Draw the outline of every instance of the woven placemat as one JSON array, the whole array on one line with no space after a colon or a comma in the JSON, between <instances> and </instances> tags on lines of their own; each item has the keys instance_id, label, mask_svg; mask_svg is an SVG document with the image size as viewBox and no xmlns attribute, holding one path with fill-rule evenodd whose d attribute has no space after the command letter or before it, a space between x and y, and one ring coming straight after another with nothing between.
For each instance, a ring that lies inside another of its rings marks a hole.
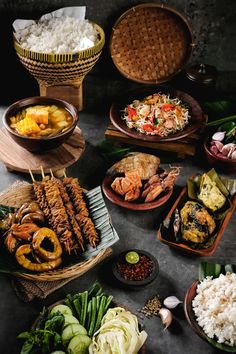
<instances>
[{"instance_id":1,"label":"woven placemat","mask_svg":"<svg viewBox=\"0 0 236 354\"><path fill-rule=\"evenodd\" d=\"M52 282L31 281L25 279L21 279L14 277L11 282L13 288L16 293L16 294L21 300L25 302L29 302L35 299L36 298L40 299L44 299L50 294L60 288L64 286L64 285L77 278L77 276L73 277L72 277L65 280L60 280Z\"/></svg>"}]
</instances>

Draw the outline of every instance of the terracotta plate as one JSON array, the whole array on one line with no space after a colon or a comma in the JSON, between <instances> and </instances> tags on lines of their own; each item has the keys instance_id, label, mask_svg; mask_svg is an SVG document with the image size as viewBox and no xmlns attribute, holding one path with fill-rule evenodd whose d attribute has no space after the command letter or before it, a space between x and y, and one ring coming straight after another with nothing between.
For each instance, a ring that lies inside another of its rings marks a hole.
<instances>
[{"instance_id":1,"label":"terracotta plate","mask_svg":"<svg viewBox=\"0 0 236 354\"><path fill-rule=\"evenodd\" d=\"M163 231L163 225L161 225L157 233L157 237L159 241L171 247L175 248L184 252L194 254L200 256L212 256L215 251L221 239L229 221L234 211L236 204L236 195L231 199L232 205L228 211L222 223L219 227L218 231L211 246L207 248L196 249L192 248L186 243L177 242L171 238L169 232L167 236ZM165 221L172 218L174 215L175 209L185 202L185 201L189 200L188 196L187 185L182 190L174 204L166 217Z\"/></svg>"},{"instance_id":2,"label":"terracotta plate","mask_svg":"<svg viewBox=\"0 0 236 354\"><path fill-rule=\"evenodd\" d=\"M139 211L153 209L158 207L165 203L170 197L172 195L173 189L174 188L172 188L163 194L162 194L155 200L153 202L147 203L135 201L136 202L129 202L124 200L122 196L116 193L115 192L111 187L112 181L113 183L114 177L107 175L106 175L103 181L102 185L102 189L105 195L111 202L127 209L134 210L141 210Z\"/></svg>"},{"instance_id":3,"label":"terracotta plate","mask_svg":"<svg viewBox=\"0 0 236 354\"><path fill-rule=\"evenodd\" d=\"M137 139L152 142L156 142L161 141L165 142L178 140L190 135L198 130L205 125L205 118L201 108L197 101L192 97L186 93L181 91L170 88L160 86L156 87L142 88L128 92L118 98L116 102L113 103L110 109L110 119L113 125L119 130L128 136ZM162 92L164 94L170 94L170 98L174 98L178 97L181 101L189 106L189 110L191 117L189 124L181 131L175 133L168 136L164 137L149 135L144 134L139 132L133 128L129 128L126 123L122 118L122 110L135 99L141 99L147 96L158 92Z\"/></svg>"}]
</instances>

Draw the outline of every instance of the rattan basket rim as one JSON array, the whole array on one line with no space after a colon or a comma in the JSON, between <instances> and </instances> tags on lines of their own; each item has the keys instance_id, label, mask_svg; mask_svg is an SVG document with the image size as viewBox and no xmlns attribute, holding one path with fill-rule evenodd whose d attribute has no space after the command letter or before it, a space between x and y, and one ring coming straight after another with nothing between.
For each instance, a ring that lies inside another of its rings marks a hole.
<instances>
[{"instance_id":1,"label":"rattan basket rim","mask_svg":"<svg viewBox=\"0 0 236 354\"><path fill-rule=\"evenodd\" d=\"M17 277L30 280L37 281L51 282L70 278L77 277L83 274L107 257L112 253L111 247L103 249L96 255L85 261L80 261L80 262L63 268L59 268L54 270L41 273L28 273L24 271L12 271L10 274ZM8 189L0 193L0 203L5 205L18 207L27 201L32 200L33 191L32 184L22 181L17 181L11 185L10 185Z\"/></svg>"},{"instance_id":2,"label":"rattan basket rim","mask_svg":"<svg viewBox=\"0 0 236 354\"><path fill-rule=\"evenodd\" d=\"M93 47L80 51L76 53L64 53L60 54L50 53L45 53L37 52L26 49L22 47L17 39L13 33L13 44L15 49L18 54L29 59L35 60L40 62L59 63L71 62L79 60L88 58L100 52L105 44L105 34L102 28L97 24L91 21L88 22L92 23L98 32L100 37L99 41Z\"/></svg>"},{"instance_id":3,"label":"rattan basket rim","mask_svg":"<svg viewBox=\"0 0 236 354\"><path fill-rule=\"evenodd\" d=\"M193 48L196 46L193 39L193 35L190 23L184 15L180 12L174 8L161 4L150 2L151 3L146 3L135 5L130 8L123 13L117 20L113 25L111 34L109 42L109 48L112 60L114 64L120 73L125 77L135 82L147 84L160 84L166 82L174 77L186 67L192 55ZM141 80L136 78L129 75L121 69L116 59L112 54L113 38L116 28L121 21L132 11L136 12L136 9L144 8L146 7L153 7L168 11L174 14L182 20L185 24L188 31L189 37L190 35L190 40L188 48L188 54L185 61L184 65L178 69L175 73L168 76L169 77L157 80Z\"/></svg>"}]
</instances>

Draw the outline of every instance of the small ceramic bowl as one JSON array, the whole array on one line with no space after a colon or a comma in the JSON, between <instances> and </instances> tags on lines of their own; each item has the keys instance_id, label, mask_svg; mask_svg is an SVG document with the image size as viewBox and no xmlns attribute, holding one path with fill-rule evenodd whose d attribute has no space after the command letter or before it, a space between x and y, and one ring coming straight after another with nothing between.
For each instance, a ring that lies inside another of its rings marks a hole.
<instances>
[{"instance_id":1,"label":"small ceramic bowl","mask_svg":"<svg viewBox=\"0 0 236 354\"><path fill-rule=\"evenodd\" d=\"M2 117L4 126L8 133L15 142L22 147L32 152L38 152L38 153L57 148L59 146L65 142L69 138L73 132L77 124L78 120L78 114L76 108L71 104L63 100L44 96L36 96L23 99L14 103L7 108ZM10 118L16 114L16 113L24 108L35 105L56 105L67 110L73 118L72 125L65 131L54 136L36 137L32 137L24 136L19 134L10 127Z\"/></svg>"},{"instance_id":2,"label":"small ceramic bowl","mask_svg":"<svg viewBox=\"0 0 236 354\"><path fill-rule=\"evenodd\" d=\"M135 288L145 286L153 282L156 278L159 272L159 265L157 260L153 255L146 251L137 249L130 249L124 251L117 256L114 260L112 266L112 272L114 276L122 285ZM149 258L152 262L153 266L151 273L148 277L143 280L126 280L120 273L118 269L117 264L119 261L124 260L125 262L125 255L129 252L130 252L133 251L139 254L140 257L140 255L144 255Z\"/></svg>"},{"instance_id":3,"label":"small ceramic bowl","mask_svg":"<svg viewBox=\"0 0 236 354\"><path fill-rule=\"evenodd\" d=\"M210 147L211 137L208 136L205 140L204 143L204 148L206 157L209 165L219 171L223 173L235 173L236 171L236 162L235 160L227 159L222 158L215 155L210 151Z\"/></svg>"}]
</instances>

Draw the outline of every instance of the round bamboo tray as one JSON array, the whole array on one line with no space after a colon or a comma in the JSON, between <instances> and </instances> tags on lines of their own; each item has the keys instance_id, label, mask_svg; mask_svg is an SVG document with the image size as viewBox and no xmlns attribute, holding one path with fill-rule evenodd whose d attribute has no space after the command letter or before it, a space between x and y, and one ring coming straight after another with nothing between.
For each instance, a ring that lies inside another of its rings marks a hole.
<instances>
[{"instance_id":1,"label":"round bamboo tray","mask_svg":"<svg viewBox=\"0 0 236 354\"><path fill-rule=\"evenodd\" d=\"M193 47L192 31L188 22L184 16L173 8L158 4L152 3L148 3L135 6L124 13L117 21L113 27L110 42L110 49L112 60L117 68L123 76L136 82L151 84L157 84L165 82L169 80L183 69L190 59Z\"/></svg>"},{"instance_id":2,"label":"round bamboo tray","mask_svg":"<svg viewBox=\"0 0 236 354\"><path fill-rule=\"evenodd\" d=\"M77 277L83 274L100 262L112 253L111 248L106 248L99 252L97 255L86 261L82 261L76 264L62 268L59 268L51 271L40 273L31 273L16 271L11 272L12 275L22 278L35 281L43 281L51 282L70 278ZM0 193L0 204L2 204L18 208L24 203L28 202L34 199L34 196L32 184L27 183L19 181L9 187L8 191Z\"/></svg>"},{"instance_id":3,"label":"round bamboo tray","mask_svg":"<svg viewBox=\"0 0 236 354\"><path fill-rule=\"evenodd\" d=\"M56 85L64 85L77 84L81 83L86 75L93 67L100 56L103 47L105 43L105 35L103 29L94 22L94 26L98 34L99 41L96 45L92 47L74 54L70 53L66 54L56 54L48 53L50 54L36 52L23 48L14 36L14 47L21 62L29 72L33 75L40 85L44 85L46 87Z\"/></svg>"}]
</instances>

